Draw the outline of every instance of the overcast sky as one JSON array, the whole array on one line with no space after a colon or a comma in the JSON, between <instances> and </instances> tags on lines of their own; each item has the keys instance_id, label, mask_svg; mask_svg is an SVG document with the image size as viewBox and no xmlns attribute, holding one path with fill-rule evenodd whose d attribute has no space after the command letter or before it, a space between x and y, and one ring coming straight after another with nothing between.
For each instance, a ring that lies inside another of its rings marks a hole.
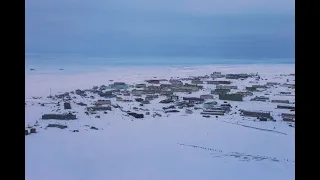
<instances>
[{"instance_id":1,"label":"overcast sky","mask_svg":"<svg viewBox=\"0 0 320 180\"><path fill-rule=\"evenodd\" d=\"M294 57L294 13L295 9L294 0L27 0L26 5L26 53L66 53L98 56L125 57L136 56L192 56L238 58L290 58Z\"/></svg>"}]
</instances>

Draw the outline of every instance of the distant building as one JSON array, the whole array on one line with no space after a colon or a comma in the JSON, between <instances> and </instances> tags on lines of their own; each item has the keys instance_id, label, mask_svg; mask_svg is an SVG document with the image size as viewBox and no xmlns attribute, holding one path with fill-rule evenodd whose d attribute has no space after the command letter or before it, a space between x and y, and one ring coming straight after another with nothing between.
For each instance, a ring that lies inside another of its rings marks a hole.
<instances>
[{"instance_id":1,"label":"distant building","mask_svg":"<svg viewBox=\"0 0 320 180\"><path fill-rule=\"evenodd\" d=\"M212 84L231 84L231 81L211 81Z\"/></svg>"},{"instance_id":2,"label":"distant building","mask_svg":"<svg viewBox=\"0 0 320 180\"><path fill-rule=\"evenodd\" d=\"M200 98L194 97L183 97L184 102L185 101L189 101L189 103L192 102L202 102L205 100Z\"/></svg>"},{"instance_id":3,"label":"distant building","mask_svg":"<svg viewBox=\"0 0 320 180\"><path fill-rule=\"evenodd\" d=\"M256 98L251 99L251 101L263 101L264 102L269 100L269 97L259 96L254 97Z\"/></svg>"},{"instance_id":4,"label":"distant building","mask_svg":"<svg viewBox=\"0 0 320 180\"><path fill-rule=\"evenodd\" d=\"M174 95L171 95L167 96L168 99L176 101L177 100L179 100L179 96Z\"/></svg>"},{"instance_id":5,"label":"distant building","mask_svg":"<svg viewBox=\"0 0 320 180\"><path fill-rule=\"evenodd\" d=\"M147 80L145 81L151 84L160 84L160 80Z\"/></svg>"},{"instance_id":6,"label":"distant building","mask_svg":"<svg viewBox=\"0 0 320 180\"><path fill-rule=\"evenodd\" d=\"M222 100L239 101L243 101L243 95L239 94L219 94L219 99Z\"/></svg>"},{"instance_id":7,"label":"distant building","mask_svg":"<svg viewBox=\"0 0 320 180\"><path fill-rule=\"evenodd\" d=\"M104 105L111 105L111 100L97 100L94 104L97 106Z\"/></svg>"},{"instance_id":8,"label":"distant building","mask_svg":"<svg viewBox=\"0 0 320 180\"><path fill-rule=\"evenodd\" d=\"M161 90L160 95L169 96L167 95L172 95L174 93L171 91L162 91Z\"/></svg>"},{"instance_id":9,"label":"distant building","mask_svg":"<svg viewBox=\"0 0 320 180\"><path fill-rule=\"evenodd\" d=\"M130 86L123 82L114 82L114 84L110 85L110 88L119 90L122 89L128 89L129 87Z\"/></svg>"},{"instance_id":10,"label":"distant building","mask_svg":"<svg viewBox=\"0 0 320 180\"><path fill-rule=\"evenodd\" d=\"M246 87L246 90L249 91L257 91L257 88L255 87Z\"/></svg>"},{"instance_id":11,"label":"distant building","mask_svg":"<svg viewBox=\"0 0 320 180\"><path fill-rule=\"evenodd\" d=\"M64 109L71 109L71 107L70 103L64 103Z\"/></svg>"},{"instance_id":12,"label":"distant building","mask_svg":"<svg viewBox=\"0 0 320 180\"><path fill-rule=\"evenodd\" d=\"M236 89L239 87L235 86L222 85L218 85L217 84L216 89Z\"/></svg>"},{"instance_id":13,"label":"distant building","mask_svg":"<svg viewBox=\"0 0 320 180\"><path fill-rule=\"evenodd\" d=\"M273 100L270 102L275 103L280 103L289 104L289 100Z\"/></svg>"},{"instance_id":14,"label":"distant building","mask_svg":"<svg viewBox=\"0 0 320 180\"><path fill-rule=\"evenodd\" d=\"M213 95L208 94L206 95L200 95L200 98L203 99L214 99Z\"/></svg>"},{"instance_id":15,"label":"distant building","mask_svg":"<svg viewBox=\"0 0 320 180\"><path fill-rule=\"evenodd\" d=\"M263 117L261 118L273 119L270 113L271 112L256 111L249 111L243 110L242 112L241 110L241 115L243 116L256 117L260 118Z\"/></svg>"},{"instance_id":16,"label":"distant building","mask_svg":"<svg viewBox=\"0 0 320 180\"><path fill-rule=\"evenodd\" d=\"M135 88L145 88L146 86L146 84L137 84L136 83Z\"/></svg>"},{"instance_id":17,"label":"distant building","mask_svg":"<svg viewBox=\"0 0 320 180\"><path fill-rule=\"evenodd\" d=\"M203 81L195 79L196 80L191 80L191 83L194 84L203 84Z\"/></svg>"},{"instance_id":18,"label":"distant building","mask_svg":"<svg viewBox=\"0 0 320 180\"><path fill-rule=\"evenodd\" d=\"M295 110L295 106L287 106L281 105L277 105L277 108L280 109L286 109Z\"/></svg>"},{"instance_id":19,"label":"distant building","mask_svg":"<svg viewBox=\"0 0 320 180\"><path fill-rule=\"evenodd\" d=\"M252 85L253 88L267 88L267 86L265 85Z\"/></svg>"},{"instance_id":20,"label":"distant building","mask_svg":"<svg viewBox=\"0 0 320 180\"><path fill-rule=\"evenodd\" d=\"M216 78L220 78L224 77L224 74L223 76L221 72L212 72L214 73L210 74L210 77L214 79Z\"/></svg>"},{"instance_id":21,"label":"distant building","mask_svg":"<svg viewBox=\"0 0 320 180\"><path fill-rule=\"evenodd\" d=\"M273 82L267 82L266 85L268 86L272 86L279 85L279 83Z\"/></svg>"},{"instance_id":22,"label":"distant building","mask_svg":"<svg viewBox=\"0 0 320 180\"><path fill-rule=\"evenodd\" d=\"M141 95L145 92L142 90L141 90L134 89L131 91L132 95Z\"/></svg>"},{"instance_id":23,"label":"distant building","mask_svg":"<svg viewBox=\"0 0 320 180\"><path fill-rule=\"evenodd\" d=\"M229 89L214 89L216 90L211 90L211 94L216 94L216 95L229 93L231 90Z\"/></svg>"},{"instance_id":24,"label":"distant building","mask_svg":"<svg viewBox=\"0 0 320 180\"><path fill-rule=\"evenodd\" d=\"M174 86L182 86L183 84L183 82L179 80L171 79L168 81Z\"/></svg>"},{"instance_id":25,"label":"distant building","mask_svg":"<svg viewBox=\"0 0 320 180\"><path fill-rule=\"evenodd\" d=\"M213 101L211 102L207 102L203 104L203 108L207 109L212 108L216 105L217 105L217 102Z\"/></svg>"}]
</instances>

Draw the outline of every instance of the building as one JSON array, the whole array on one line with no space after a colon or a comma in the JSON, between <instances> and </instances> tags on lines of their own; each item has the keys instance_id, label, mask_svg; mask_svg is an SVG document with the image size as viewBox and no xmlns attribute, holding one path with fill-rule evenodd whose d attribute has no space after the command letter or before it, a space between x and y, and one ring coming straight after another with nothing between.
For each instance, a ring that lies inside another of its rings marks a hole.
<instances>
[{"instance_id":1,"label":"building","mask_svg":"<svg viewBox=\"0 0 320 180\"><path fill-rule=\"evenodd\" d=\"M46 114L42 115L42 120L47 120L51 119L60 120L73 120L78 119L75 117L77 116L70 113L67 114Z\"/></svg>"},{"instance_id":2,"label":"building","mask_svg":"<svg viewBox=\"0 0 320 180\"><path fill-rule=\"evenodd\" d=\"M129 87L130 86L123 82L114 82L114 84L110 85L110 88L119 90L122 89L128 89Z\"/></svg>"},{"instance_id":3,"label":"building","mask_svg":"<svg viewBox=\"0 0 320 180\"><path fill-rule=\"evenodd\" d=\"M124 99L122 97L118 97L117 96L116 101L122 101Z\"/></svg>"},{"instance_id":4,"label":"building","mask_svg":"<svg viewBox=\"0 0 320 180\"><path fill-rule=\"evenodd\" d=\"M173 94L173 92L171 91L162 91L161 90L160 95L168 96Z\"/></svg>"},{"instance_id":5,"label":"building","mask_svg":"<svg viewBox=\"0 0 320 180\"><path fill-rule=\"evenodd\" d=\"M220 80L222 81L211 81L212 84L231 84L231 81L224 81Z\"/></svg>"},{"instance_id":6,"label":"building","mask_svg":"<svg viewBox=\"0 0 320 180\"><path fill-rule=\"evenodd\" d=\"M213 96L213 95L208 94L206 95L200 95L200 98L203 99L214 99Z\"/></svg>"},{"instance_id":7,"label":"building","mask_svg":"<svg viewBox=\"0 0 320 180\"><path fill-rule=\"evenodd\" d=\"M137 95L141 95L145 92L142 90L133 89L131 92L131 94L136 96Z\"/></svg>"},{"instance_id":8,"label":"building","mask_svg":"<svg viewBox=\"0 0 320 180\"><path fill-rule=\"evenodd\" d=\"M283 121L294 122L295 122L295 114L283 113L282 112L281 116L283 119Z\"/></svg>"},{"instance_id":9,"label":"building","mask_svg":"<svg viewBox=\"0 0 320 180\"><path fill-rule=\"evenodd\" d=\"M191 84L203 84L203 81L196 79L192 80L191 79Z\"/></svg>"},{"instance_id":10,"label":"building","mask_svg":"<svg viewBox=\"0 0 320 180\"><path fill-rule=\"evenodd\" d=\"M286 109L295 110L295 106L289 106L281 105L277 105L277 108L280 109Z\"/></svg>"},{"instance_id":11,"label":"building","mask_svg":"<svg viewBox=\"0 0 320 180\"><path fill-rule=\"evenodd\" d=\"M172 85L173 86L182 86L183 84L183 82L181 80L171 79L169 81Z\"/></svg>"},{"instance_id":12,"label":"building","mask_svg":"<svg viewBox=\"0 0 320 180\"><path fill-rule=\"evenodd\" d=\"M140 102L142 104L150 104L150 101L149 100L145 100Z\"/></svg>"},{"instance_id":13,"label":"building","mask_svg":"<svg viewBox=\"0 0 320 180\"><path fill-rule=\"evenodd\" d=\"M265 102L269 100L269 97L259 96L257 96L252 99L250 100L253 101L261 101Z\"/></svg>"},{"instance_id":14,"label":"building","mask_svg":"<svg viewBox=\"0 0 320 180\"><path fill-rule=\"evenodd\" d=\"M273 119L271 115L270 116L270 112L258 111L250 111L242 110L241 113L242 116L246 116L253 117L262 118Z\"/></svg>"},{"instance_id":15,"label":"building","mask_svg":"<svg viewBox=\"0 0 320 180\"><path fill-rule=\"evenodd\" d=\"M64 109L71 109L71 107L70 103L66 103L68 102L64 103Z\"/></svg>"},{"instance_id":16,"label":"building","mask_svg":"<svg viewBox=\"0 0 320 180\"><path fill-rule=\"evenodd\" d=\"M282 94L287 95L292 93L290 92L280 92L280 94Z\"/></svg>"},{"instance_id":17,"label":"building","mask_svg":"<svg viewBox=\"0 0 320 180\"><path fill-rule=\"evenodd\" d=\"M241 78L237 75L239 74L226 74L226 79L238 79Z\"/></svg>"},{"instance_id":18,"label":"building","mask_svg":"<svg viewBox=\"0 0 320 180\"><path fill-rule=\"evenodd\" d=\"M222 100L239 101L243 101L243 95L239 94L219 94L219 99Z\"/></svg>"},{"instance_id":19,"label":"building","mask_svg":"<svg viewBox=\"0 0 320 180\"><path fill-rule=\"evenodd\" d=\"M160 93L161 91L161 87L159 86L147 86L144 90L146 93L151 94Z\"/></svg>"},{"instance_id":20,"label":"building","mask_svg":"<svg viewBox=\"0 0 320 180\"><path fill-rule=\"evenodd\" d=\"M109 91L106 91L108 92L100 92L99 95L100 97L109 98L114 98L118 96L115 95L111 93L113 92Z\"/></svg>"},{"instance_id":21,"label":"building","mask_svg":"<svg viewBox=\"0 0 320 180\"><path fill-rule=\"evenodd\" d=\"M160 84L160 80L147 80L145 81L151 84Z\"/></svg>"},{"instance_id":22,"label":"building","mask_svg":"<svg viewBox=\"0 0 320 180\"><path fill-rule=\"evenodd\" d=\"M223 110L202 110L204 111L199 114L208 115L222 115L223 116L225 114Z\"/></svg>"},{"instance_id":23,"label":"building","mask_svg":"<svg viewBox=\"0 0 320 180\"><path fill-rule=\"evenodd\" d=\"M255 87L246 87L247 92L248 91L252 91L250 92L254 91L257 91L257 88Z\"/></svg>"},{"instance_id":24,"label":"building","mask_svg":"<svg viewBox=\"0 0 320 180\"><path fill-rule=\"evenodd\" d=\"M172 85L170 84L160 84L160 87L163 89L168 89L172 87Z\"/></svg>"},{"instance_id":25,"label":"building","mask_svg":"<svg viewBox=\"0 0 320 180\"><path fill-rule=\"evenodd\" d=\"M252 92L244 91L239 91L241 92L237 92L234 94L239 94L245 96L251 96L254 94Z\"/></svg>"},{"instance_id":26,"label":"building","mask_svg":"<svg viewBox=\"0 0 320 180\"><path fill-rule=\"evenodd\" d=\"M265 85L252 85L253 88L267 88L267 86Z\"/></svg>"},{"instance_id":27,"label":"building","mask_svg":"<svg viewBox=\"0 0 320 180\"><path fill-rule=\"evenodd\" d=\"M218 85L217 84L216 89L236 89L239 87L235 86L222 85Z\"/></svg>"},{"instance_id":28,"label":"building","mask_svg":"<svg viewBox=\"0 0 320 180\"><path fill-rule=\"evenodd\" d=\"M98 100L93 104L97 106L106 105L111 105L111 100Z\"/></svg>"},{"instance_id":29,"label":"building","mask_svg":"<svg viewBox=\"0 0 320 180\"><path fill-rule=\"evenodd\" d=\"M76 91L75 89L75 94L82 96L86 95L85 94L85 91L83 91L79 89L77 89Z\"/></svg>"},{"instance_id":30,"label":"building","mask_svg":"<svg viewBox=\"0 0 320 180\"><path fill-rule=\"evenodd\" d=\"M267 82L266 85L268 86L272 86L279 85L279 83L273 82Z\"/></svg>"},{"instance_id":31,"label":"building","mask_svg":"<svg viewBox=\"0 0 320 180\"><path fill-rule=\"evenodd\" d=\"M275 103L280 103L289 104L289 100L273 100L270 102Z\"/></svg>"},{"instance_id":32,"label":"building","mask_svg":"<svg viewBox=\"0 0 320 180\"><path fill-rule=\"evenodd\" d=\"M104 111L108 110L111 111L111 106L91 106L93 107L88 107L86 108L88 112L89 111Z\"/></svg>"},{"instance_id":33,"label":"building","mask_svg":"<svg viewBox=\"0 0 320 180\"><path fill-rule=\"evenodd\" d=\"M184 102L185 101L188 101L189 103L200 102L200 103L205 101L204 100L204 99L199 98L195 97L183 97Z\"/></svg>"},{"instance_id":34,"label":"building","mask_svg":"<svg viewBox=\"0 0 320 180\"><path fill-rule=\"evenodd\" d=\"M216 90L211 90L211 94L216 94L216 95L229 93L231 90L229 89L214 89Z\"/></svg>"},{"instance_id":35,"label":"building","mask_svg":"<svg viewBox=\"0 0 320 180\"><path fill-rule=\"evenodd\" d=\"M171 95L167 96L168 99L176 101L177 100L179 100L179 96L174 95Z\"/></svg>"},{"instance_id":36,"label":"building","mask_svg":"<svg viewBox=\"0 0 320 180\"><path fill-rule=\"evenodd\" d=\"M210 77L214 79L216 78L220 78L224 77L224 74L223 76L221 72L212 72L214 73L210 74Z\"/></svg>"},{"instance_id":37,"label":"building","mask_svg":"<svg viewBox=\"0 0 320 180\"><path fill-rule=\"evenodd\" d=\"M99 88L100 91L108 89L107 88L107 86L103 85L102 84Z\"/></svg>"},{"instance_id":38,"label":"building","mask_svg":"<svg viewBox=\"0 0 320 180\"><path fill-rule=\"evenodd\" d=\"M146 84L137 84L136 83L135 88L145 88L146 86Z\"/></svg>"},{"instance_id":39,"label":"building","mask_svg":"<svg viewBox=\"0 0 320 180\"><path fill-rule=\"evenodd\" d=\"M217 106L217 102L215 101L211 101L213 102L207 102L203 104L203 108L208 109L213 108L216 104Z\"/></svg>"}]
</instances>

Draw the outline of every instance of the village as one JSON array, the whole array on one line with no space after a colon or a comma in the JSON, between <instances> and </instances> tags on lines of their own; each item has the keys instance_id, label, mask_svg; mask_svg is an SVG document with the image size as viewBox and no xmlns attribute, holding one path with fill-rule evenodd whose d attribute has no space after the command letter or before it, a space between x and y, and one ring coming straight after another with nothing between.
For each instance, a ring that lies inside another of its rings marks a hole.
<instances>
[{"instance_id":1,"label":"village","mask_svg":"<svg viewBox=\"0 0 320 180\"><path fill-rule=\"evenodd\" d=\"M271 79L261 76L257 73L245 74L224 74L220 72L211 72L213 73L201 76L193 76L181 78L159 79L155 78L149 79L133 84L128 84L125 82L113 82L111 79L107 85L95 86L89 89L77 89L73 91L52 95L51 93L46 97L32 97L31 100L26 100L25 106L36 106L43 109L43 110L34 124L26 124L25 136L27 135L39 132L39 128L46 124L44 129L51 128L56 128L65 129L69 126L60 122L96 119L104 120L106 118L111 118L110 114L120 116L122 116L132 121L153 118L161 119L172 115L187 116L193 114L198 114L199 118L204 118L210 120L227 120L234 123L241 123L241 121L287 123L289 127L294 127L295 117L295 89L294 74L290 74L286 75L282 74L276 76ZM90 130L99 130L101 127L90 126ZM71 132L79 132L80 129L72 129Z\"/></svg>"}]
</instances>

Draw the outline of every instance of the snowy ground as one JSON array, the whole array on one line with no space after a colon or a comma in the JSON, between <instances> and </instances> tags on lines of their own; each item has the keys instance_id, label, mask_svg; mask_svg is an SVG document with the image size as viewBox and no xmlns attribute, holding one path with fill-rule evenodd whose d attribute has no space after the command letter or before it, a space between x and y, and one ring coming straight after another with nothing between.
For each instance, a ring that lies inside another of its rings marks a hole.
<instances>
[{"instance_id":1,"label":"snowy ground","mask_svg":"<svg viewBox=\"0 0 320 180\"><path fill-rule=\"evenodd\" d=\"M121 68L111 69L101 72L81 74L36 74L26 75L26 126L34 126L38 120L37 133L26 136L26 179L39 180L78 180L131 179L135 180L150 179L209 179L243 180L270 179L279 180L295 179L295 130L285 122L281 121L280 112L293 113L288 110L275 109L278 103L249 101L256 95L262 95L267 96L271 99L287 99L294 102L294 90L279 86L270 88L266 91L255 93L253 97L248 97L242 102L229 102L233 106L231 114L224 116L205 118L200 115L201 110L194 110L194 114L186 115L184 111L174 114L166 114L162 112L162 107L169 106L157 103L163 98L152 100L151 104L140 107L137 102L128 103L112 101L113 104L118 103L125 110L130 110L134 107L149 109L151 114L158 112L164 116L159 117L146 116L142 119L135 119L126 116L118 109L113 108L108 114L98 113L102 118L95 118L95 115L87 116L84 112L84 107L78 106L77 102L91 103L92 99L82 99L79 95L71 104L73 110L79 119L71 121L46 121L40 120L42 114L56 112L58 107L53 104L41 105L37 102L46 103L50 101L46 98L52 90L52 94L80 89L90 89L94 85L110 84L109 80L122 81L130 84L143 82L144 79L159 78L184 77L209 74L216 70L224 73L259 73L262 79L256 84L263 84L267 82L294 83L294 76L280 76L280 74L289 74L294 73L294 65L240 65L238 66L211 66L180 68L135 68L131 69ZM260 122L250 118L244 118L237 113L239 109L272 111L272 114L277 121ZM251 84L252 79L241 81L234 81L233 85L237 85L240 89ZM210 89L215 85L205 85L205 90L194 93L190 96L198 96L202 94L210 94ZM57 123L69 126L65 129L47 128L48 123ZM293 96L279 96L280 91L291 91ZM92 125L100 130L89 129ZM40 99L33 99L32 96L43 97ZM128 100L135 97L123 97ZM61 108L58 112L67 112ZM70 132L77 129L80 132ZM142 109L139 113L145 113Z\"/></svg>"}]
</instances>

